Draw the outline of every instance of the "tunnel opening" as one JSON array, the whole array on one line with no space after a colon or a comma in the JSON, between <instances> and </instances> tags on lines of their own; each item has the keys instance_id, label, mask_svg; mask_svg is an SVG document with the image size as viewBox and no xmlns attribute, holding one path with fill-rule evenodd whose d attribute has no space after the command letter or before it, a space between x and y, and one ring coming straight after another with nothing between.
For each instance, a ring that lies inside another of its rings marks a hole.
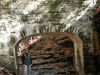
<instances>
[{"instance_id":1,"label":"tunnel opening","mask_svg":"<svg viewBox=\"0 0 100 75\"><path fill-rule=\"evenodd\" d=\"M54 32L52 33L47 33L39 34L35 34L28 36L24 38L19 41L16 47L18 58L18 62L20 73L23 72L20 70L23 70L21 66L22 64L21 60L21 56L24 52L24 48L28 48L31 50L29 50L32 56L33 62L32 66L32 70L34 74L37 73L45 74L47 73L51 75L51 74L56 75L63 75L70 74L72 73L76 75L80 75L80 74L82 75L81 73L79 74L79 70L78 72L79 67L76 67L75 63L78 61L75 61L75 49L76 51L75 47L75 43L73 42L73 38L71 41L70 37L74 36L71 34L73 36L71 36L67 33L58 33ZM32 40L33 40L37 38L37 36L38 36L42 37L40 38L32 44L30 46L29 41Z\"/></svg>"}]
</instances>

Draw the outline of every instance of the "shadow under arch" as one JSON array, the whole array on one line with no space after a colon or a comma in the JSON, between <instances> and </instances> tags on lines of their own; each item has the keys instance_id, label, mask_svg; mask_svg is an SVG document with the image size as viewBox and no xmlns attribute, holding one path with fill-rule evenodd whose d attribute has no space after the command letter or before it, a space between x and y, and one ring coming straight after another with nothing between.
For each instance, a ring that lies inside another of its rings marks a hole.
<instances>
[{"instance_id":1,"label":"shadow under arch","mask_svg":"<svg viewBox=\"0 0 100 75\"><path fill-rule=\"evenodd\" d=\"M80 75L84 75L84 65L83 61L84 63L83 54L83 43L81 39L76 35L69 33L64 32L60 32L57 34L62 34L67 36L68 37L72 40L74 44L74 48L75 54L74 53L75 56L75 60L74 58L75 62L74 60L75 66ZM19 75L18 72L19 74L19 70L18 59L18 54L17 49L19 44L22 40L32 36L38 36L40 34L45 34L56 33L58 32L47 32L49 33L44 33L34 34L27 36L21 39L16 43L15 48L16 60L15 58L16 70L16 74Z\"/></svg>"}]
</instances>

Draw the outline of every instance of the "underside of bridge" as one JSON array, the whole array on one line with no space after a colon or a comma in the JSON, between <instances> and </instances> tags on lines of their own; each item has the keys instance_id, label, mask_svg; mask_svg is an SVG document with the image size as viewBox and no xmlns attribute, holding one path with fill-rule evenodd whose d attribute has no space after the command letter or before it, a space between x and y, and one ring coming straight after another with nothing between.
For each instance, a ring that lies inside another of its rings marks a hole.
<instances>
[{"instance_id":1,"label":"underside of bridge","mask_svg":"<svg viewBox=\"0 0 100 75\"><path fill-rule=\"evenodd\" d=\"M22 69L21 64L21 60L20 58L24 51L22 48L23 45L25 49L26 48L29 48L29 50L32 56L33 61L32 64L33 62L33 67L32 69L34 73L34 75L37 71L37 69L39 74L41 69L42 73L40 74L44 73L45 74L50 72L50 74L61 75L65 75L70 73L74 73L76 75L83 75L83 59L82 46L82 42L80 38L79 40L79 37L69 33L64 32L60 33L54 32L51 33L45 33L32 35L25 38L21 39L18 45L16 50L17 50L19 61L19 67L20 71ZM35 37L40 37L38 36L42 37L37 40L37 41L30 45L29 42L29 40L33 41L37 38Z\"/></svg>"}]
</instances>

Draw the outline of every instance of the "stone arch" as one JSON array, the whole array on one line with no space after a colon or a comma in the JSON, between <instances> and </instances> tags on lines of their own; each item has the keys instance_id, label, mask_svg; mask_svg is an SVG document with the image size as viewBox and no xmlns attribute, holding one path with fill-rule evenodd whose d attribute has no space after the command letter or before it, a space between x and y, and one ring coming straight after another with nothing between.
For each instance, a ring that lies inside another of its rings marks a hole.
<instances>
[{"instance_id":1,"label":"stone arch","mask_svg":"<svg viewBox=\"0 0 100 75\"><path fill-rule=\"evenodd\" d=\"M74 43L74 48L75 52L74 56L75 54L75 59L74 63L75 61L75 66L80 75L84 75L83 72L84 74L83 70L84 72L84 67L83 63L84 65L83 60L84 60L83 57L83 43L81 39L76 35L69 33L64 32L60 32L60 34L63 34L70 38ZM15 50L17 51L17 48L19 44L22 40L32 36L35 35L39 35L37 34L32 34L34 35L30 35L23 38L17 42L15 46ZM46 33L42 33L42 34L46 34ZM49 32L47 33L48 34L49 34ZM54 33L56 32L51 32Z\"/></svg>"},{"instance_id":2,"label":"stone arch","mask_svg":"<svg viewBox=\"0 0 100 75\"><path fill-rule=\"evenodd\" d=\"M83 43L81 39L76 35L68 33L67 35L74 43L75 57L75 64L76 68L80 74L80 75L84 75L84 71L83 73L84 69L84 65L83 61L84 63L83 59L84 61L83 56Z\"/></svg>"}]
</instances>

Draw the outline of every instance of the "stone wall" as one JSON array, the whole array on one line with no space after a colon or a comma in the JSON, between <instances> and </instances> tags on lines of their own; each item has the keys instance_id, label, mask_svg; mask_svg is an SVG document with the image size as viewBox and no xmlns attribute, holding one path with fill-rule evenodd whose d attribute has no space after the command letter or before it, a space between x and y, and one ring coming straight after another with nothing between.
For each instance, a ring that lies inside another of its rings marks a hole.
<instances>
[{"instance_id":1,"label":"stone wall","mask_svg":"<svg viewBox=\"0 0 100 75\"><path fill-rule=\"evenodd\" d=\"M83 43L84 65L84 69L86 69L86 68L93 72L94 72L93 67L93 62L89 63L87 63L89 58L87 57L91 57L90 61L92 60L94 49L94 40L93 35L94 35L92 22L94 10L97 3L97 5L99 4L99 0L94 0L94 2L92 1L87 0L87 2L84 1L86 0L80 1L82 0L73 0L75 1L69 0L48 0L36 0L38 1L32 0L34 1L27 0L23 2L23 0L9 0L5 1L5 0L0 2L0 10L1 10L0 14L3 14L1 15L0 16L0 34L1 38L0 43L0 55L5 55L9 56L8 61L7 60L3 60L7 63L14 58L14 53L13 55L15 45L19 39L32 34L50 32L66 32L74 34L78 36L82 39ZM87 68L87 64L89 65ZM33 7L35 8L30 8ZM35 5L34 3L35 1ZM1 63L3 63L2 61ZM11 63L10 65L12 65ZM92 69L91 67L92 65Z\"/></svg>"}]
</instances>

